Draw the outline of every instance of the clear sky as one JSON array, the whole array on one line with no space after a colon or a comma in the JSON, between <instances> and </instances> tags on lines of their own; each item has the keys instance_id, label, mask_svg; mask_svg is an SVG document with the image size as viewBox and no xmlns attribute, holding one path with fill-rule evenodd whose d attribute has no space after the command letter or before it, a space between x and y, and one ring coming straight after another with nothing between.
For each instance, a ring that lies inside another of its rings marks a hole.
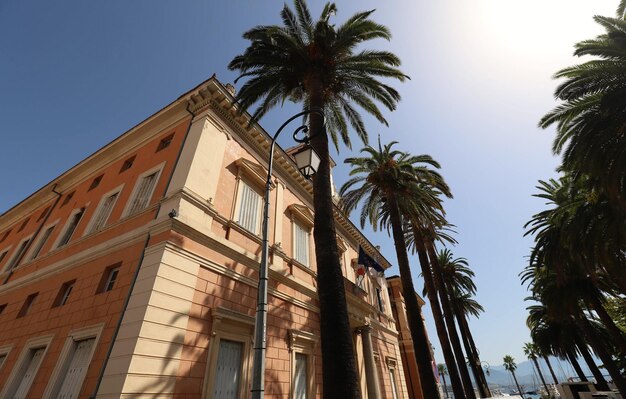
<instances>
[{"instance_id":1,"label":"clear sky","mask_svg":"<svg viewBox=\"0 0 626 399\"><path fill-rule=\"evenodd\" d=\"M365 119L372 138L380 133L383 142L398 140L405 152L430 154L443 165L442 172L456 197L447 203L448 219L457 226L459 245L452 249L455 255L466 257L476 273L477 299L486 309L485 315L470 322L483 360L500 365L506 353L522 361L522 344L530 339L525 324L525 291L518 279L531 243L523 237L523 224L542 207L542 201L531 197L537 180L553 177L558 160L551 155L552 130L542 131L536 127L538 119L555 105L552 95L556 82L550 78L559 69L577 62L572 56L573 44L601 32L592 15L613 15L618 0L491 0L385 1L338 1L337 23L358 11L378 8L372 18L392 29L393 41L372 44L395 52L403 61L402 70L412 78L408 83L395 84L404 98L395 113L385 113L391 125L388 129L370 118ZM247 46L240 34L255 25L278 23L282 1L164 1L160 0L58 1L0 0L0 132L3 142L0 151L0 209L2 213L105 144L215 73L223 83L232 82L237 75L227 70L227 63ZM269 131L275 130L296 108L273 109L260 123ZM392 240L383 232L367 234L393 264L395 257ZM340 165L335 169L335 181L339 186L346 180L347 170L341 162L351 152L344 148L333 155ZM424 309L438 360L442 360L429 308ZM417 259L412 258L416 284L421 289ZM310 0L311 7L317 17L323 2ZM388 274L398 274L395 266ZM361 148L355 138L354 149Z\"/></svg>"}]
</instances>

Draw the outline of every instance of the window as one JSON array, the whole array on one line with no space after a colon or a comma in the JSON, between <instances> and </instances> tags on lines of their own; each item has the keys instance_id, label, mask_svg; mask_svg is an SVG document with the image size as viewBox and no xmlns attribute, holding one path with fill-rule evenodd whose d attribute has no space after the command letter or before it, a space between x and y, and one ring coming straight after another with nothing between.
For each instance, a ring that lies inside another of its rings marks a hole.
<instances>
[{"instance_id":1,"label":"window","mask_svg":"<svg viewBox=\"0 0 626 399\"><path fill-rule=\"evenodd\" d=\"M57 248L62 246L68 243L79 223L85 211L85 208L81 208L73 213L70 217L69 222L57 246Z\"/></svg>"},{"instance_id":2,"label":"window","mask_svg":"<svg viewBox=\"0 0 626 399\"><path fill-rule=\"evenodd\" d=\"M30 241L30 238L25 240L19 245L18 249L8 264L6 268L6 270L10 270L16 266L19 262Z\"/></svg>"},{"instance_id":3,"label":"window","mask_svg":"<svg viewBox=\"0 0 626 399\"><path fill-rule=\"evenodd\" d=\"M103 177L103 175L99 175L101 176L96 177L92 182L88 190L89 191L90 191L94 189L99 186L100 183Z\"/></svg>"},{"instance_id":4,"label":"window","mask_svg":"<svg viewBox=\"0 0 626 399\"><path fill-rule=\"evenodd\" d=\"M119 195L119 191L114 193L107 196L101 202L97 210L95 215L89 232L92 233L101 230L105 226L114 206Z\"/></svg>"},{"instance_id":5,"label":"window","mask_svg":"<svg viewBox=\"0 0 626 399\"><path fill-rule=\"evenodd\" d=\"M8 252L8 250L3 251L5 252L0 253L0 265L6 256Z\"/></svg>"},{"instance_id":6,"label":"window","mask_svg":"<svg viewBox=\"0 0 626 399\"><path fill-rule=\"evenodd\" d=\"M243 343L229 340L220 340L218 357L217 362L215 376L216 383L213 392L213 399L237 399L239 394L239 388L241 384L241 376L243 349Z\"/></svg>"},{"instance_id":7,"label":"window","mask_svg":"<svg viewBox=\"0 0 626 399\"><path fill-rule=\"evenodd\" d=\"M61 207L62 207L69 203L75 193L75 191L72 192L68 194L67 195L63 201Z\"/></svg>"},{"instance_id":8,"label":"window","mask_svg":"<svg viewBox=\"0 0 626 399\"><path fill-rule=\"evenodd\" d=\"M48 347L52 339L52 335L29 340L26 344L22 352L17 360L13 369L7 380L3 390L0 393L0 397L5 398L27 398L30 389L45 355Z\"/></svg>"},{"instance_id":9,"label":"window","mask_svg":"<svg viewBox=\"0 0 626 399\"><path fill-rule=\"evenodd\" d=\"M157 147L156 152L158 152L166 148L171 144L173 140L174 135L173 133L162 139Z\"/></svg>"},{"instance_id":10,"label":"window","mask_svg":"<svg viewBox=\"0 0 626 399\"><path fill-rule=\"evenodd\" d=\"M0 315L1 315L7 306L7 303L3 303L5 304L0 305Z\"/></svg>"},{"instance_id":11,"label":"window","mask_svg":"<svg viewBox=\"0 0 626 399\"><path fill-rule=\"evenodd\" d=\"M38 241L32 252L30 256L30 260L32 260L36 258L39 254L45 243L46 243L50 236L52 232L56 226L52 226L47 228L43 234Z\"/></svg>"},{"instance_id":12,"label":"window","mask_svg":"<svg viewBox=\"0 0 626 399\"><path fill-rule=\"evenodd\" d=\"M62 306L66 304L71 294L76 280L72 280L63 284L61 287L53 304L53 307L58 307Z\"/></svg>"},{"instance_id":13,"label":"window","mask_svg":"<svg viewBox=\"0 0 626 399\"><path fill-rule=\"evenodd\" d=\"M11 232L11 229L10 229L6 231L2 237L2 239L0 239L0 242L4 242L7 238Z\"/></svg>"},{"instance_id":14,"label":"window","mask_svg":"<svg viewBox=\"0 0 626 399\"><path fill-rule=\"evenodd\" d=\"M314 384L313 375L314 366L313 362L315 346L318 337L310 333L296 330L289 330L289 340L288 344L291 352L291 363L292 383L291 390L293 399L306 399L313 398L313 390Z\"/></svg>"},{"instance_id":15,"label":"window","mask_svg":"<svg viewBox=\"0 0 626 399\"><path fill-rule=\"evenodd\" d=\"M26 218L28 219L25 219L23 223L21 225L18 230L18 232L21 232L26 226L30 220L30 218Z\"/></svg>"},{"instance_id":16,"label":"window","mask_svg":"<svg viewBox=\"0 0 626 399\"><path fill-rule=\"evenodd\" d=\"M261 200L261 195L244 182L240 180L240 196L239 209L237 221L238 224L245 229L255 234L258 234L260 225L260 220Z\"/></svg>"},{"instance_id":17,"label":"window","mask_svg":"<svg viewBox=\"0 0 626 399\"><path fill-rule=\"evenodd\" d=\"M309 230L304 228L299 223L294 223L294 259L300 263L305 266L309 266Z\"/></svg>"},{"instance_id":18,"label":"window","mask_svg":"<svg viewBox=\"0 0 626 399\"><path fill-rule=\"evenodd\" d=\"M98 287L97 293L107 292L113 289L119 274L121 263L117 263L117 264L107 267L104 272Z\"/></svg>"},{"instance_id":19,"label":"window","mask_svg":"<svg viewBox=\"0 0 626 399\"><path fill-rule=\"evenodd\" d=\"M252 340L254 325L254 318L223 308L211 308L212 328L211 333L213 337L210 347L205 379L206 384L204 388L205 396L212 399L243 399L248 397L247 387L249 386L248 375L251 362L250 350L252 345Z\"/></svg>"},{"instance_id":20,"label":"window","mask_svg":"<svg viewBox=\"0 0 626 399\"><path fill-rule=\"evenodd\" d=\"M7 345L0 347L0 370L2 370L4 364L5 364L8 357L9 353L11 350L13 345Z\"/></svg>"},{"instance_id":21,"label":"window","mask_svg":"<svg viewBox=\"0 0 626 399\"><path fill-rule=\"evenodd\" d=\"M308 355L301 353L296 353L295 358L295 374L294 378L295 392L294 399L308 399L308 391L307 387L308 375L309 374L307 369L308 359Z\"/></svg>"},{"instance_id":22,"label":"window","mask_svg":"<svg viewBox=\"0 0 626 399\"><path fill-rule=\"evenodd\" d=\"M396 373L396 364L395 360L387 358L387 362L389 375L391 388L392 390L392 395L393 399L398 399L399 397L397 386Z\"/></svg>"},{"instance_id":23,"label":"window","mask_svg":"<svg viewBox=\"0 0 626 399\"><path fill-rule=\"evenodd\" d=\"M49 212L50 208L51 207L47 207L40 215L37 219L37 222L41 221L47 214Z\"/></svg>"},{"instance_id":24,"label":"window","mask_svg":"<svg viewBox=\"0 0 626 399\"><path fill-rule=\"evenodd\" d=\"M143 176L136 187L132 200L130 202L130 206L127 212L127 215L131 215L140 211L147 207L157 182L159 171L155 171L150 174Z\"/></svg>"},{"instance_id":25,"label":"window","mask_svg":"<svg viewBox=\"0 0 626 399\"><path fill-rule=\"evenodd\" d=\"M134 161L136 157L137 156L133 156L124 161L124 163L123 163L119 173L121 173L129 169L133 166Z\"/></svg>"},{"instance_id":26,"label":"window","mask_svg":"<svg viewBox=\"0 0 626 399\"><path fill-rule=\"evenodd\" d=\"M385 304L382 295L381 289L378 287L376 287L376 292L378 308L380 311L384 313L385 311Z\"/></svg>"},{"instance_id":27,"label":"window","mask_svg":"<svg viewBox=\"0 0 626 399\"><path fill-rule=\"evenodd\" d=\"M78 398L88 369L90 364L102 330L103 324L86 328L70 332L61 351L57 364L50 377L48 385L43 395L43 399L72 398Z\"/></svg>"},{"instance_id":28,"label":"window","mask_svg":"<svg viewBox=\"0 0 626 399\"><path fill-rule=\"evenodd\" d=\"M20 318L25 316L29 311L36 298L38 295L38 293L33 293L28 296L22 306L22 307L18 313L17 318Z\"/></svg>"}]
</instances>

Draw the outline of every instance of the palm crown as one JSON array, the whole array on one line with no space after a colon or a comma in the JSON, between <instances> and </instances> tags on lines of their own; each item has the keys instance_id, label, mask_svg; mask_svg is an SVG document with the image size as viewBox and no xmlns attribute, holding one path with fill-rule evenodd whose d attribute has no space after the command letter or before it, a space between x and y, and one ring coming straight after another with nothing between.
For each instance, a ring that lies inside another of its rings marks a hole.
<instances>
[{"instance_id":1,"label":"palm crown","mask_svg":"<svg viewBox=\"0 0 626 399\"><path fill-rule=\"evenodd\" d=\"M247 109L260 100L260 104L252 116L255 120L261 118L269 109L286 100L302 101L304 107L323 106L326 118L326 127L335 145L338 146L338 135L347 146L351 145L347 127L351 125L363 142L367 143L367 133L361 117L353 105L357 105L383 123L387 123L375 102L380 102L390 110L394 110L400 98L398 91L376 78L391 78L403 81L408 77L398 70L400 59L388 51L356 50L357 45L372 39L391 39L391 34L387 28L369 19L373 11L357 13L337 28L328 21L336 11L336 4L329 3L325 6L318 21L313 20L304 0L295 0L295 14L286 4L281 13L283 26L258 26L244 33L244 38L252 42L243 54L236 56L229 65L229 69L241 71L239 78L246 77L250 78L239 91L237 97L242 109ZM312 101L312 94L323 97Z\"/></svg>"}]
</instances>

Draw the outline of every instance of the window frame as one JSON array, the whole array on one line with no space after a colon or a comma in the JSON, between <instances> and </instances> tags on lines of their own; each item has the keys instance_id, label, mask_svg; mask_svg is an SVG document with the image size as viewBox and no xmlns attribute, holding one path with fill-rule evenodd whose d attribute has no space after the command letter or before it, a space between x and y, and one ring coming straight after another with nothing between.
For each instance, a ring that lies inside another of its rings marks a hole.
<instances>
[{"instance_id":1,"label":"window frame","mask_svg":"<svg viewBox=\"0 0 626 399\"><path fill-rule=\"evenodd\" d=\"M233 210L233 217L231 218L236 225L245 231L259 237L261 233L263 218L263 201L264 197L257 184L255 184L249 179L245 177L239 177L237 183L237 189L234 209ZM256 225L253 232L250 230L241 223L241 216L240 216L243 198L243 186L247 186L250 190L258 195L258 201L257 208L258 212L256 216Z\"/></svg>"},{"instance_id":2,"label":"window frame","mask_svg":"<svg viewBox=\"0 0 626 399\"><path fill-rule=\"evenodd\" d=\"M96 295L99 294L108 292L112 291L115 287L115 283L119 280L119 274L121 270L122 262L118 262L111 265L107 266L104 270L97 288ZM114 271L117 271L117 274L113 282L114 286L108 290L106 289L109 284L111 280L111 276Z\"/></svg>"},{"instance_id":3,"label":"window frame","mask_svg":"<svg viewBox=\"0 0 626 399\"><path fill-rule=\"evenodd\" d=\"M69 244L69 243L76 232L76 230L85 216L85 213L89 204L86 204L82 207L76 208L72 210L65 223L63 227L60 231L56 238L52 248L57 249L61 248ZM67 233L74 218L79 212L80 214L82 210L82 214L80 218L77 222L72 232L65 243L61 243Z\"/></svg>"},{"instance_id":4,"label":"window frame","mask_svg":"<svg viewBox=\"0 0 626 399\"><path fill-rule=\"evenodd\" d=\"M29 244L32 240L33 236L32 234L21 240L17 246L15 251L9 258L2 270L3 272L7 272L18 267L19 266L20 256L23 261L25 253L28 249Z\"/></svg>"},{"instance_id":5,"label":"window frame","mask_svg":"<svg viewBox=\"0 0 626 399\"><path fill-rule=\"evenodd\" d=\"M73 279L62 284L53 303L52 307L54 308L63 306L66 304L72 293L76 284L76 279Z\"/></svg>"},{"instance_id":6,"label":"window frame","mask_svg":"<svg viewBox=\"0 0 626 399\"><path fill-rule=\"evenodd\" d=\"M311 267L311 240L312 228L308 226L296 219L292 220L292 249L293 259L297 262L306 267L310 269ZM298 242L297 237L297 230L298 228L304 232L306 236L306 245L305 249L306 253L306 257L305 262L297 258L298 250L297 246Z\"/></svg>"},{"instance_id":7,"label":"window frame","mask_svg":"<svg viewBox=\"0 0 626 399\"><path fill-rule=\"evenodd\" d=\"M5 383L4 387L0 393L0 397L8 397L14 394L18 387L21 375L21 370L26 366L25 362L31 351L35 351L43 347L45 349L30 386L29 387L27 392L29 392L45 359L54 335L49 335L45 336L29 339L24 346L10 374Z\"/></svg>"},{"instance_id":8,"label":"window frame","mask_svg":"<svg viewBox=\"0 0 626 399\"><path fill-rule=\"evenodd\" d=\"M84 232L83 236L96 233L100 231L104 230L115 207L117 203L121 196L122 191L124 184L119 186L102 195L93 215L92 215ZM104 220L103 224L99 228L95 229L95 223L103 209L102 209L107 199L116 194L118 195L113 202L110 209L108 214Z\"/></svg>"},{"instance_id":9,"label":"window frame","mask_svg":"<svg viewBox=\"0 0 626 399\"><path fill-rule=\"evenodd\" d=\"M296 354L302 354L307 356L307 399L311 399L315 398L315 349L316 345L319 340L319 337L311 333L298 330L289 330L288 335L288 348L290 352L290 383L289 398L294 399L296 387L295 385L296 359Z\"/></svg>"},{"instance_id":10,"label":"window frame","mask_svg":"<svg viewBox=\"0 0 626 399\"><path fill-rule=\"evenodd\" d=\"M47 243L54 232L54 230L57 226L59 220L57 220L45 226L42 230L44 234L38 235L35 245L31 245L31 247L26 257L29 262L35 260L38 256L42 254L42 250L46 243ZM50 234L46 237L45 236L46 232L50 230ZM45 241L41 241L45 238Z\"/></svg>"},{"instance_id":11,"label":"window frame","mask_svg":"<svg viewBox=\"0 0 626 399\"><path fill-rule=\"evenodd\" d=\"M392 392L392 398L397 399L401 398L400 394L398 376L399 369L398 368L396 359L388 357L386 357L385 362L387 367L387 371L390 381L391 388Z\"/></svg>"},{"instance_id":12,"label":"window frame","mask_svg":"<svg viewBox=\"0 0 626 399\"><path fill-rule=\"evenodd\" d=\"M314 216L311 210L307 206L296 204L292 204L287 207L291 223L291 252L293 263L302 267L306 270L313 271L313 267L312 256L313 250L312 246L313 242L312 237L314 222ZM296 226L300 227L303 231L307 233L307 263L305 264L296 258Z\"/></svg>"},{"instance_id":13,"label":"window frame","mask_svg":"<svg viewBox=\"0 0 626 399\"><path fill-rule=\"evenodd\" d=\"M252 353L254 324L254 318L225 308L218 307L211 309L212 329L211 335L212 339L209 345L202 397L212 399L213 390L215 386L216 367L220 348L221 339L243 343L241 371L241 376L238 389L238 399L243 399L247 398L249 393L247 389L251 382Z\"/></svg>"},{"instance_id":14,"label":"window frame","mask_svg":"<svg viewBox=\"0 0 626 399\"><path fill-rule=\"evenodd\" d=\"M89 358L88 364L90 366L104 328L104 322L96 325L70 331L66 337L65 342L52 373L49 379L42 398L46 399L55 397L61 387L60 386L65 376L66 367L69 366L70 355L73 354L74 345L83 340L94 339L94 341ZM87 366L82 377L83 382L78 388L76 393L77 397L85 382L89 367Z\"/></svg>"},{"instance_id":15,"label":"window frame","mask_svg":"<svg viewBox=\"0 0 626 399\"><path fill-rule=\"evenodd\" d=\"M4 360L0 363L0 371L2 370L7 361L12 350L14 345L13 344L10 344L0 347L0 356L4 356Z\"/></svg>"},{"instance_id":16,"label":"window frame","mask_svg":"<svg viewBox=\"0 0 626 399\"><path fill-rule=\"evenodd\" d=\"M162 163L152 168L145 171L137 176L136 180L130 195L127 200L122 213L122 218L124 218L139 214L150 207L150 203L157 187L159 183L160 178L166 162L162 162ZM139 188L143 179L156 173L155 182L149 194L147 195L148 199L146 203L143 208L137 210L131 211L133 207L132 205L136 198L135 198L138 193Z\"/></svg>"}]
</instances>

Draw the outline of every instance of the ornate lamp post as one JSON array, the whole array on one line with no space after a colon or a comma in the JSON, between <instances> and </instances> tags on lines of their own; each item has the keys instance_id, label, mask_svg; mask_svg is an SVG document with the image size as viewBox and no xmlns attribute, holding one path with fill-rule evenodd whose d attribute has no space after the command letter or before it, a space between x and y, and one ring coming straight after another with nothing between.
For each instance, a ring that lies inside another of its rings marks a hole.
<instances>
[{"instance_id":1,"label":"ornate lamp post","mask_svg":"<svg viewBox=\"0 0 626 399\"><path fill-rule=\"evenodd\" d=\"M268 277L268 246L269 204L275 143L282 130L296 118L315 113L325 118L322 109L309 109L301 112L293 116L281 125L273 137L271 143L269 153L268 170L265 188L262 233L262 251L260 264L256 314L255 319L254 355L253 362L253 379L251 392L253 399L264 399L264 384L266 340ZM316 172L320 162L319 156L315 152L308 144L311 138L308 134L308 126L304 125L297 128L293 133L293 137L296 142L306 144L293 155L298 168L305 177L309 178ZM301 138L297 137L300 133L305 135Z\"/></svg>"}]
</instances>

